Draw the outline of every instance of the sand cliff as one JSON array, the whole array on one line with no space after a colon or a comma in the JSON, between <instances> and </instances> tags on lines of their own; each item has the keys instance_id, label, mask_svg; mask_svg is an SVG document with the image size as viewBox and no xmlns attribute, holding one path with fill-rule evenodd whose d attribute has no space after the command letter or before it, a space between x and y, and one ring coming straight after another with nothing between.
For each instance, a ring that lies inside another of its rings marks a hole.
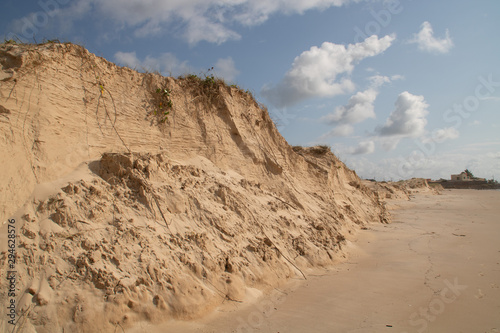
<instances>
[{"instance_id":1,"label":"sand cliff","mask_svg":"<svg viewBox=\"0 0 500 333\"><path fill-rule=\"evenodd\" d=\"M292 148L277 131L265 108L238 87L229 87L216 78L189 76L177 79L142 73L113 64L76 45L50 43L42 45L0 45L0 112L2 171L0 175L0 214L2 222L2 275L0 295L3 305L6 298L5 278L7 263L5 221L12 216L16 219L17 237L17 329L24 331L110 332L140 320L162 321L171 318L188 318L206 313L224 301L246 302L295 276L303 277L310 268L331 265L342 257L347 236L367 223L387 223L390 219L378 192L369 188L325 147Z\"/></svg>"}]
</instances>

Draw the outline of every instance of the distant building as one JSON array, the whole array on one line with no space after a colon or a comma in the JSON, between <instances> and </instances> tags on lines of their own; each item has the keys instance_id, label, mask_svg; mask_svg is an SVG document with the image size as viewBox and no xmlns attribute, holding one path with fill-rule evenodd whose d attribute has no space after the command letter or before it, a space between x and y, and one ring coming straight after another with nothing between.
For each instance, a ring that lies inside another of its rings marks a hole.
<instances>
[{"instance_id":1,"label":"distant building","mask_svg":"<svg viewBox=\"0 0 500 333\"><path fill-rule=\"evenodd\" d=\"M451 180L454 181L467 181L472 179L466 174L468 173L465 172L461 172L460 174L452 175L451 176Z\"/></svg>"}]
</instances>

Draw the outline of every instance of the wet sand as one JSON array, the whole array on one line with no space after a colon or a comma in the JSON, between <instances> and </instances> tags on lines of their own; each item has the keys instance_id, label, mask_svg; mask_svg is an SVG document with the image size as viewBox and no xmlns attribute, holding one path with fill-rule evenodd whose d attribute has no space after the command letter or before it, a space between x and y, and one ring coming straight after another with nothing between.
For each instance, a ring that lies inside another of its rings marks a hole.
<instances>
[{"instance_id":1,"label":"wet sand","mask_svg":"<svg viewBox=\"0 0 500 333\"><path fill-rule=\"evenodd\" d=\"M310 272L306 281L301 280L299 275L286 288L280 289L250 305L227 302L213 314L201 320L186 322L177 321L157 326L144 323L129 331L174 332L396 332L500 332L500 191L490 190L446 190L440 195L417 194L411 201L392 201L393 223L388 225L372 224L351 239L349 260L328 270Z\"/></svg>"}]
</instances>

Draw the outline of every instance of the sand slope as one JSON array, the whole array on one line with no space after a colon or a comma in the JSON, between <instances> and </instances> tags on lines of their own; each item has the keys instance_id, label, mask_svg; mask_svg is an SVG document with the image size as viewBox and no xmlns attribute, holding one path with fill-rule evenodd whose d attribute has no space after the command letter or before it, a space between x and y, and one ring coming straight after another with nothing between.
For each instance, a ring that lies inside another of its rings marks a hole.
<instances>
[{"instance_id":1,"label":"sand slope","mask_svg":"<svg viewBox=\"0 0 500 333\"><path fill-rule=\"evenodd\" d=\"M310 269L333 264L343 257L347 237L367 223L385 223L390 219L380 195L362 184L357 175L323 147L292 149L277 131L266 110L240 88L227 86L216 80L192 77L176 79L141 73L117 66L74 44L48 44L35 46L0 45L0 134L0 153L4 160L0 181L0 215L2 221L14 216L18 235L18 329L29 331L111 332L143 320L157 322L171 318L190 318L207 312L223 302L247 302L292 278L302 278ZM6 269L6 224L2 222L2 277ZM6 282L2 278L0 294L3 304L6 299ZM170 113L165 122L162 114L167 107Z\"/></svg>"},{"instance_id":2,"label":"sand slope","mask_svg":"<svg viewBox=\"0 0 500 333\"><path fill-rule=\"evenodd\" d=\"M154 326L144 322L128 332L163 332L168 331L208 333L213 332L345 332L360 333L383 332L413 333L434 332L500 332L500 227L498 223L500 191L454 190L445 190L441 196L419 194L410 201L393 201L394 206L400 207L394 213L394 222L388 225L373 224L359 234L356 242L350 248L350 258L345 262L330 269L318 272L307 281L293 283L286 288L275 289L271 294L255 304L248 306L229 304L220 308L213 317L191 322L175 322L162 326Z\"/></svg>"}]
</instances>

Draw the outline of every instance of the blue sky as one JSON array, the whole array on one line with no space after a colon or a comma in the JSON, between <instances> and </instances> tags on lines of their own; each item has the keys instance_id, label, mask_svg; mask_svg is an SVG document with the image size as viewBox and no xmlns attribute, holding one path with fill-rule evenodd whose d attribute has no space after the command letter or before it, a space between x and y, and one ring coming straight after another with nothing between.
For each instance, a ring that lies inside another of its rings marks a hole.
<instances>
[{"instance_id":1,"label":"blue sky","mask_svg":"<svg viewBox=\"0 0 500 333\"><path fill-rule=\"evenodd\" d=\"M56 38L82 44L92 52L111 61L140 70L159 70L166 75L199 74L214 66L216 75L249 90L268 108L282 135L293 145L327 144L348 165L364 178L395 180L415 177L444 178L468 168L478 177L500 179L500 0L467 1L463 0L284 0L271 2L267 0L57 0L25 1L3 0L0 16L0 32L6 39L17 38L30 41Z\"/></svg>"}]
</instances>

